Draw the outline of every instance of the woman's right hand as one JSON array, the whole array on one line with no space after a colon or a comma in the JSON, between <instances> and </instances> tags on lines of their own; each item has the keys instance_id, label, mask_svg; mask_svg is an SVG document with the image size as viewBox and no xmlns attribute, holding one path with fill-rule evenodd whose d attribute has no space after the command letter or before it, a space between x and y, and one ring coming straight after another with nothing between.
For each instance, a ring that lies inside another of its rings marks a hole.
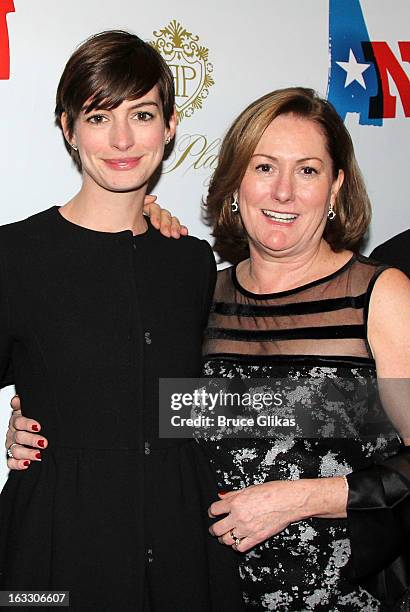
<instances>
[{"instance_id":1,"label":"woman's right hand","mask_svg":"<svg viewBox=\"0 0 410 612\"><path fill-rule=\"evenodd\" d=\"M9 421L9 425L6 437L6 450L12 446L11 450L13 457L8 458L7 463L9 469L16 470L23 470L27 469L32 461L41 461L41 451L47 447L48 443L47 439L43 436L32 432L40 432L41 426L39 422L22 416L19 396L15 394L10 403L11 407L13 411Z\"/></svg>"}]
</instances>

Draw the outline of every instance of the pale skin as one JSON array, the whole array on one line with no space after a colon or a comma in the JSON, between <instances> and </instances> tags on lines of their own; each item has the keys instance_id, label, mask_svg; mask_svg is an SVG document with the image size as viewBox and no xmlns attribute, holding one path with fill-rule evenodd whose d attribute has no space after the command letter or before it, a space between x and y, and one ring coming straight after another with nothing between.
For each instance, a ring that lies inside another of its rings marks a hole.
<instances>
[{"instance_id":1,"label":"pale skin","mask_svg":"<svg viewBox=\"0 0 410 612\"><path fill-rule=\"evenodd\" d=\"M118 232L130 229L134 234L143 233L147 227L143 214L143 206L149 179L162 160L165 142L174 136L176 124L175 113L170 120L168 127L165 122L157 86L138 100L125 100L116 108L110 110L98 109L87 114L82 110L75 122L73 133L69 133L67 126L67 116L63 112L61 120L65 138L70 144L78 149L82 165L82 185L79 193L60 209L60 213L71 222L97 231L108 232Z\"/></svg>"},{"instance_id":2,"label":"pale skin","mask_svg":"<svg viewBox=\"0 0 410 612\"><path fill-rule=\"evenodd\" d=\"M290 114L278 117L271 123L258 144L239 189L240 212L249 237L250 258L240 264L237 271L239 283L253 293L269 293L291 289L328 275L342 267L352 256L350 251L333 252L323 238L329 204L336 206L336 196L343 183L343 172L334 172L323 134L315 123ZM209 507L209 515L217 520L209 530L222 543L244 552L280 532L290 524L310 517L329 518L346 518L347 488L342 476L291 481L272 481L223 494ZM379 377L410 379L410 333L406 315L410 310L410 281L398 270L387 270L376 281L369 306L368 337ZM16 440L21 446L13 446L14 459L9 460L9 467L25 470L24 461L35 460L41 439L46 449L47 439L33 432L40 432L40 423L21 416L19 401L16 396L12 401L14 411L7 436L6 447ZM271 217L277 213L293 220L287 224ZM407 430L402 436L406 445L410 444ZM237 547L233 542L232 534L241 540Z\"/></svg>"},{"instance_id":3,"label":"pale skin","mask_svg":"<svg viewBox=\"0 0 410 612\"><path fill-rule=\"evenodd\" d=\"M178 219L156 204L156 195L146 195L147 182L156 166L160 163L163 154L162 139L166 132L165 139L174 137L176 122L175 114L171 117L169 128L165 128L158 92L155 86L149 93L135 101L125 101L118 107L109 111L102 109L87 114L81 113L76 122L73 134L67 134L66 117L62 115L62 123L66 138L70 144L78 147L83 167L83 183L80 192L61 209L61 214L71 221L98 231L115 232L130 228L135 234L147 229L141 213L141 202L145 213L149 214L152 224L166 236L176 238L188 233L187 227L180 225ZM140 164L134 169L117 172L105 167L101 160L106 158L113 159L142 156ZM159 150L154 148L160 143Z\"/></svg>"}]
</instances>

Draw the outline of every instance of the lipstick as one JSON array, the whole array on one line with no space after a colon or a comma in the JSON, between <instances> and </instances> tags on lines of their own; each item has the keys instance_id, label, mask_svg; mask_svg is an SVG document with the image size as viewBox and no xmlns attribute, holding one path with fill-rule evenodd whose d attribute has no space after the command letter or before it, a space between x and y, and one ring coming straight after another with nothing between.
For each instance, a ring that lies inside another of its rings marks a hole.
<instances>
[{"instance_id":1,"label":"lipstick","mask_svg":"<svg viewBox=\"0 0 410 612\"><path fill-rule=\"evenodd\" d=\"M126 171L131 170L136 167L139 163L142 157L130 157L128 158L124 158L104 159L103 161L112 169L118 171Z\"/></svg>"}]
</instances>

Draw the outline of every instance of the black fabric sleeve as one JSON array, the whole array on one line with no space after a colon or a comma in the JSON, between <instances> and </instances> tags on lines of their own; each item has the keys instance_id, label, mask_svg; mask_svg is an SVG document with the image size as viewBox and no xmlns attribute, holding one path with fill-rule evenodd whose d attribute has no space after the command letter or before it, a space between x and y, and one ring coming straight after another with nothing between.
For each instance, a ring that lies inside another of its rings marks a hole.
<instances>
[{"instance_id":1,"label":"black fabric sleeve","mask_svg":"<svg viewBox=\"0 0 410 612\"><path fill-rule=\"evenodd\" d=\"M410 251L409 247L410 241L410 230L409 230L376 247L371 253L370 258L383 262L398 268L406 274L410 279Z\"/></svg>"},{"instance_id":2,"label":"black fabric sleeve","mask_svg":"<svg viewBox=\"0 0 410 612\"><path fill-rule=\"evenodd\" d=\"M10 330L10 309L6 286L6 278L4 262L0 259L0 388L13 384L14 380L11 357L12 347L12 338Z\"/></svg>"},{"instance_id":3,"label":"black fabric sleeve","mask_svg":"<svg viewBox=\"0 0 410 612\"><path fill-rule=\"evenodd\" d=\"M203 289L202 314L203 328L205 328L207 323L215 287L216 281L216 267L215 258L212 249L206 240L202 240L201 243L203 246L204 253L203 258L203 263L201 267L201 273L203 273Z\"/></svg>"},{"instance_id":4,"label":"black fabric sleeve","mask_svg":"<svg viewBox=\"0 0 410 612\"><path fill-rule=\"evenodd\" d=\"M349 580L359 584L387 605L392 606L399 601L410 587L410 447L405 446L397 454L385 460L353 473L347 476L349 487L347 511L347 521L351 547L351 556L344 573Z\"/></svg>"}]
</instances>

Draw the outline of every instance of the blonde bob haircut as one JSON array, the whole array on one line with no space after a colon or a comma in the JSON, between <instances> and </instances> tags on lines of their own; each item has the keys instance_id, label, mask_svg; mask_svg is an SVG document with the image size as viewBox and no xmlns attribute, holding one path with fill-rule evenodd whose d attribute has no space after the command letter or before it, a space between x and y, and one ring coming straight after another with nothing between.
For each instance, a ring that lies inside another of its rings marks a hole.
<instances>
[{"instance_id":1,"label":"blonde bob haircut","mask_svg":"<svg viewBox=\"0 0 410 612\"><path fill-rule=\"evenodd\" d=\"M335 252L346 248L355 250L367 231L371 217L370 203L362 176L355 157L351 138L342 120L332 105L311 89L299 87L292 87L273 91L263 96L252 103L239 115L228 131L221 146L218 164L213 175L205 205L205 216L212 226L215 239L215 249L222 259L235 263L248 256L248 239L239 214L234 214L231 207L234 192L239 188L249 163L259 141L269 124L279 115L291 113L315 122L322 130L333 166L333 175L335 179L340 169L344 171L344 182L337 195L334 206L337 218L327 222L324 232L324 238Z\"/></svg>"}]
</instances>

